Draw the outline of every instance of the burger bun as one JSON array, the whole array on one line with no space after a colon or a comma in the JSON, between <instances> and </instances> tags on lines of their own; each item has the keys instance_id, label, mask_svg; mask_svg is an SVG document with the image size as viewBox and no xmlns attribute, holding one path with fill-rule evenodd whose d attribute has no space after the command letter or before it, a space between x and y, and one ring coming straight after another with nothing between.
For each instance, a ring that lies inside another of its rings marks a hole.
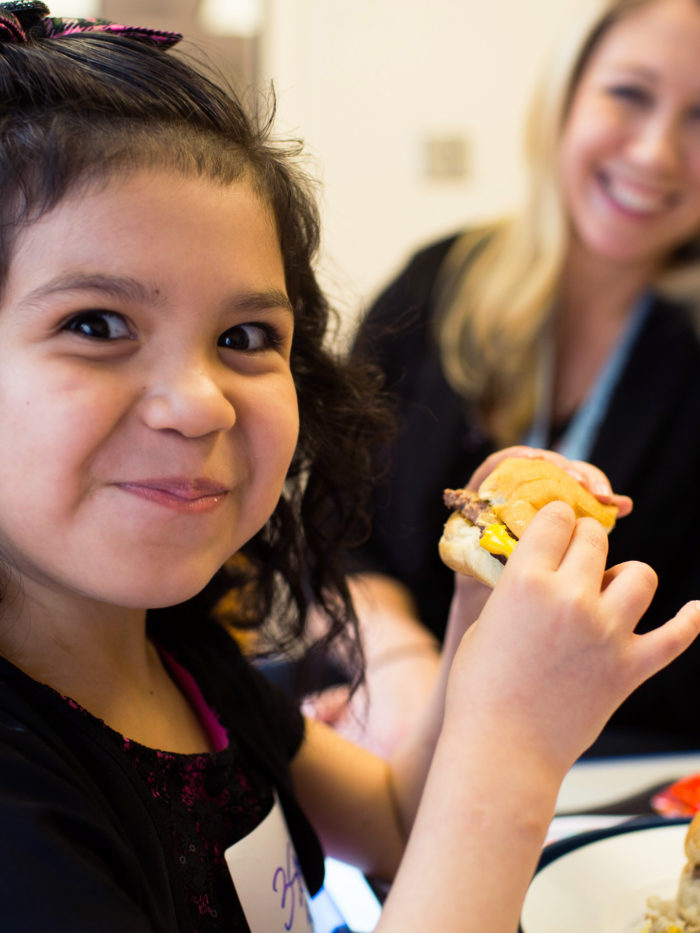
<instances>
[{"instance_id":1,"label":"burger bun","mask_svg":"<svg viewBox=\"0 0 700 933\"><path fill-rule=\"evenodd\" d=\"M563 501L570 506L578 517L593 517L609 532L615 525L617 510L615 506L602 503L565 470L546 459L510 457L503 460L483 481L478 490L478 497L490 506L491 511L516 539L520 538L525 529L540 508L552 501ZM473 576L488 586L493 587L503 571L504 563L480 545L480 529L456 509L447 520L439 544L439 553L442 560L451 570Z\"/></svg>"},{"instance_id":2,"label":"burger bun","mask_svg":"<svg viewBox=\"0 0 700 933\"><path fill-rule=\"evenodd\" d=\"M494 587L505 566L499 560L480 545L480 533L478 527L470 522L457 512L453 512L446 522L439 544L439 553L443 562L455 572L474 577L489 587Z\"/></svg>"}]
</instances>

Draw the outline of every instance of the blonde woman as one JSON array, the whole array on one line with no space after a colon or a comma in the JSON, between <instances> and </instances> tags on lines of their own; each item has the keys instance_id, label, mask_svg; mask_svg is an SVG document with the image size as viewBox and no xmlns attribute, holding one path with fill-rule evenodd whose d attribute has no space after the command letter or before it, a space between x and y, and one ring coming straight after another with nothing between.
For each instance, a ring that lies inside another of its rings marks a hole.
<instances>
[{"instance_id":1,"label":"blonde woman","mask_svg":"<svg viewBox=\"0 0 700 933\"><path fill-rule=\"evenodd\" d=\"M383 751L390 750L419 709L435 673L453 581L439 561L436 545L446 513L440 501L443 487L462 485L476 464L494 448L517 442L558 449L573 459L590 460L608 474L614 488L634 498L634 512L619 523L610 540L610 563L637 557L652 564L661 578L657 596L642 625L655 626L684 600L700 593L697 546L700 523L700 351L690 308L677 297L681 287L690 292L700 253L700 4L695 0L585 1L568 39L560 43L534 106L526 137L531 179L524 207L517 216L437 242L418 252L371 308L358 336L355 351L380 363L397 404L401 430L391 446L377 454L388 478L376 497L374 533L359 562L355 588L366 624L369 712L364 741ZM610 752L699 746L697 650L637 692L618 713L602 741ZM348 725L365 728L356 708Z\"/></svg>"}]
</instances>

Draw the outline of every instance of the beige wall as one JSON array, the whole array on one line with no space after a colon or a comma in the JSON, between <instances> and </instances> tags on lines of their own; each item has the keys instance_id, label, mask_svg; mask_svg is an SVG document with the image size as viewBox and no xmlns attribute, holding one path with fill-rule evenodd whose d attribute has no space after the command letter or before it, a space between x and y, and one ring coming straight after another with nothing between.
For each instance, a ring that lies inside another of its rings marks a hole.
<instances>
[{"instance_id":1,"label":"beige wall","mask_svg":"<svg viewBox=\"0 0 700 933\"><path fill-rule=\"evenodd\" d=\"M431 238L505 211L517 202L521 185L521 132L525 108L544 55L573 9L586 0L261 0L266 28L259 44L230 35L218 36L203 33L197 14L203 0L53 0L54 13L78 12L184 31L235 79L247 84L256 72L264 87L273 80L278 98L277 130L305 138L313 175L320 180L325 243L320 265L322 281L351 326L358 313L413 249ZM429 177L426 164L429 142L456 149L458 170L461 144L465 170L463 176ZM224 0L231 5L255 0Z\"/></svg>"},{"instance_id":2,"label":"beige wall","mask_svg":"<svg viewBox=\"0 0 700 933\"><path fill-rule=\"evenodd\" d=\"M194 44L198 55L199 51L230 81L244 86L254 83L258 69L257 53L259 41L247 36L234 34L222 23L217 31L212 30L202 13L206 0L46 0L52 15L70 17L101 17L112 21L180 32L184 35L187 41L181 48L187 52L191 51L190 41ZM263 4L264 0L220 0L223 4L256 3Z\"/></svg>"},{"instance_id":3,"label":"beige wall","mask_svg":"<svg viewBox=\"0 0 700 933\"><path fill-rule=\"evenodd\" d=\"M277 0L267 0L268 28L262 45L263 78L274 80L278 96L278 129L299 133L306 140L315 173L322 180L325 244L321 269L324 283L350 320L413 249L430 238L508 209L518 198L521 182L520 139L524 110L545 50L562 26L574 0ZM425 172L425 149L429 139L464 141L467 151L467 170L464 178L430 179Z\"/></svg>"}]
</instances>

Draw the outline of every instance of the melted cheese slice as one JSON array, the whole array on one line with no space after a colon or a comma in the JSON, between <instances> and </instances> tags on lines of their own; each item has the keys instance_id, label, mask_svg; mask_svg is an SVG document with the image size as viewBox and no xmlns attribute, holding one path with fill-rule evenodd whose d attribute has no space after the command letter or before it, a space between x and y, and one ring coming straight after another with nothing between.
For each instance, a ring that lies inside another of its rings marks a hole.
<instances>
[{"instance_id":1,"label":"melted cheese slice","mask_svg":"<svg viewBox=\"0 0 700 933\"><path fill-rule=\"evenodd\" d=\"M494 523L487 526L484 530L480 540L480 545L491 554L501 555L507 558L511 555L518 541L511 536L504 525L500 523Z\"/></svg>"}]
</instances>

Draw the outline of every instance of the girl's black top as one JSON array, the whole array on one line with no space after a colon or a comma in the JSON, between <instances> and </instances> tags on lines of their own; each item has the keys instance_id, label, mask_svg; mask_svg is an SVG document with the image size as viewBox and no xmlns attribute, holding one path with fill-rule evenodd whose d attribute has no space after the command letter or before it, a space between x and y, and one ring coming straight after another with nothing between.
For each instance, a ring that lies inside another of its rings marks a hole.
<instances>
[{"instance_id":1,"label":"girl's black top","mask_svg":"<svg viewBox=\"0 0 700 933\"><path fill-rule=\"evenodd\" d=\"M215 623L201 619L164 626L151 634L192 676L229 739L225 746L210 754L180 755L148 749L124 738L70 700L31 679L4 659L0 659L0 927L4 933L46 930L55 933L219 933L249 930L223 859L223 851L256 826L270 810L273 788L277 793L310 891L315 892L323 881L323 855L314 832L294 799L288 765L303 739L303 718L291 701L244 660L232 638Z\"/></svg>"}]
</instances>

